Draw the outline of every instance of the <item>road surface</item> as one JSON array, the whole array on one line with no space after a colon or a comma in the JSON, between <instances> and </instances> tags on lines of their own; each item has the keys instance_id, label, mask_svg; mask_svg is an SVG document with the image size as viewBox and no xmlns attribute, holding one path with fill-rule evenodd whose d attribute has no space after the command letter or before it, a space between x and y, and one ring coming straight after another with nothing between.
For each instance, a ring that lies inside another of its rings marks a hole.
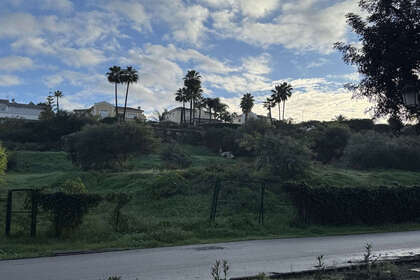
<instances>
[{"instance_id":1,"label":"road surface","mask_svg":"<svg viewBox=\"0 0 420 280\"><path fill-rule=\"evenodd\" d=\"M225 259L229 261L231 268L231 277L253 275L263 272L285 272L311 269L315 263L318 255L324 255L327 265L344 263L351 259L361 259L364 252L364 245L368 242L372 244L376 254L389 255L403 255L420 253L420 231L407 232L309 238L298 238L236 242L148 249L66 256L4 261L0 261L0 279L5 280L100 280L115 275L122 276L122 280L164 280L209 279L209 269L216 259Z\"/></svg>"}]
</instances>

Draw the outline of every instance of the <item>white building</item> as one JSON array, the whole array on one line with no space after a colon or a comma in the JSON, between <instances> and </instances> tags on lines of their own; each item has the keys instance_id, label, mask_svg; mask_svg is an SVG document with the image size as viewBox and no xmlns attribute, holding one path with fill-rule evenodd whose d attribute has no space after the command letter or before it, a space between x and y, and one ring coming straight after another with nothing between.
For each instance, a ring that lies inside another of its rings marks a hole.
<instances>
[{"instance_id":1,"label":"white building","mask_svg":"<svg viewBox=\"0 0 420 280\"><path fill-rule=\"evenodd\" d=\"M32 102L28 104L24 104L16 103L12 98L12 102L6 99L0 99L0 118L11 118L22 119L35 120L39 120L40 113L44 110L44 106L38 105L33 104Z\"/></svg>"},{"instance_id":2,"label":"white building","mask_svg":"<svg viewBox=\"0 0 420 280\"><path fill-rule=\"evenodd\" d=\"M181 107L177 107L165 113L164 118L167 121L169 121L180 124L181 123L181 119L183 108ZM203 109L201 111L197 109L195 109L195 113L193 117L192 117L195 123L208 123L210 120L210 114L207 110ZM190 121L190 110L189 108L185 108L185 120L188 124ZM212 114L212 121L216 121L214 118L214 114Z\"/></svg>"},{"instance_id":3,"label":"white building","mask_svg":"<svg viewBox=\"0 0 420 280\"><path fill-rule=\"evenodd\" d=\"M252 112L251 112L249 113L248 114L248 120L253 119L263 119L267 121L268 122L270 122L270 118L266 116L260 115L258 115ZM240 114L242 115L239 115L235 118L233 120L233 124L241 124L241 125L245 123L245 114Z\"/></svg>"}]
</instances>

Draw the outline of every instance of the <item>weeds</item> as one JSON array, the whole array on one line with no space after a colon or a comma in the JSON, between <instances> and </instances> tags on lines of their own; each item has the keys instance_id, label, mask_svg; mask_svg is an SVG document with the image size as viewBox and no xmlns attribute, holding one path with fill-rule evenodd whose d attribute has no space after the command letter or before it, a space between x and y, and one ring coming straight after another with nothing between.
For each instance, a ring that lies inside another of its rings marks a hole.
<instances>
[{"instance_id":1,"label":"weeds","mask_svg":"<svg viewBox=\"0 0 420 280\"><path fill-rule=\"evenodd\" d=\"M214 280L227 280L228 278L228 274L230 267L227 261L225 260L216 260L215 265L214 263L211 267L211 278ZM223 274L223 279L222 276L222 272Z\"/></svg>"}]
</instances>

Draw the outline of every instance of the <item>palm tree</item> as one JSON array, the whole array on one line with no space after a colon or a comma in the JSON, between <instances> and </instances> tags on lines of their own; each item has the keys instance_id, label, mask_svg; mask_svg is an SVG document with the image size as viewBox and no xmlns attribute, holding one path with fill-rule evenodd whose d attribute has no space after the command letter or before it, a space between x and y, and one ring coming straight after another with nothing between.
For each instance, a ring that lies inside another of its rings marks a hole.
<instances>
[{"instance_id":1,"label":"palm tree","mask_svg":"<svg viewBox=\"0 0 420 280\"><path fill-rule=\"evenodd\" d=\"M272 114L271 110L275 105L273 101L270 97L267 97L265 102L264 100L263 104L264 108L268 109L269 113L269 115L271 126L273 123L272 118Z\"/></svg>"},{"instance_id":2,"label":"palm tree","mask_svg":"<svg viewBox=\"0 0 420 280\"><path fill-rule=\"evenodd\" d=\"M218 104L220 104L220 99L218 98L206 98L205 101L206 105L209 110L210 120L211 123L212 119L212 111L213 109L215 114L216 110L219 106Z\"/></svg>"},{"instance_id":3,"label":"palm tree","mask_svg":"<svg viewBox=\"0 0 420 280\"><path fill-rule=\"evenodd\" d=\"M184 78L184 86L186 87L187 91L188 100L190 103L190 124L194 123L193 122L193 106L195 102L195 101L201 94L201 78L200 73L194 70L189 70Z\"/></svg>"},{"instance_id":4,"label":"palm tree","mask_svg":"<svg viewBox=\"0 0 420 280\"><path fill-rule=\"evenodd\" d=\"M179 102L182 102L182 107L181 118L180 122L181 124L185 123L185 102L187 102L187 95L186 91L187 91L185 87L181 88L179 88L175 94L175 100Z\"/></svg>"},{"instance_id":5,"label":"palm tree","mask_svg":"<svg viewBox=\"0 0 420 280\"><path fill-rule=\"evenodd\" d=\"M63 95L62 91L58 90L57 89L54 93L54 95L56 98L57 113L59 113L59 98L63 97Z\"/></svg>"},{"instance_id":6,"label":"palm tree","mask_svg":"<svg viewBox=\"0 0 420 280\"><path fill-rule=\"evenodd\" d=\"M214 98L214 102L213 106L215 115L215 118L217 118L221 120L223 119L223 115L227 113L227 111L228 105L221 102L220 99L221 98Z\"/></svg>"},{"instance_id":7,"label":"palm tree","mask_svg":"<svg viewBox=\"0 0 420 280\"><path fill-rule=\"evenodd\" d=\"M201 94L196 100L195 104L195 108L198 108L199 112L199 117L198 122L200 125L201 121L201 113L202 109L206 107L207 103L206 104L206 100Z\"/></svg>"},{"instance_id":8,"label":"palm tree","mask_svg":"<svg viewBox=\"0 0 420 280\"><path fill-rule=\"evenodd\" d=\"M245 121L246 123L248 119L248 115L251 111L254 105L254 97L249 93L245 93L241 99L240 108L241 106L242 111L245 115Z\"/></svg>"},{"instance_id":9,"label":"palm tree","mask_svg":"<svg viewBox=\"0 0 420 280\"><path fill-rule=\"evenodd\" d=\"M128 97L129 87L130 83L135 83L138 81L138 77L137 70L132 67L133 66L128 66L126 69L122 70L121 76L121 80L122 82L127 84L125 99L124 110L123 115L123 119L125 122L126 117L127 101Z\"/></svg>"},{"instance_id":10,"label":"palm tree","mask_svg":"<svg viewBox=\"0 0 420 280\"><path fill-rule=\"evenodd\" d=\"M282 84L276 85L274 90L272 90L272 94L273 93L271 97L274 102L274 104L278 104L279 114L279 120L281 120L281 116L280 107L281 102L284 102L291 96L293 88L292 89L291 85L286 82L283 82ZM283 120L284 118L284 114L285 104L283 104Z\"/></svg>"},{"instance_id":11,"label":"palm tree","mask_svg":"<svg viewBox=\"0 0 420 280\"><path fill-rule=\"evenodd\" d=\"M114 83L115 87L115 108L116 118L119 119L118 104L118 99L117 86L120 82L121 83L122 74L121 67L119 66L114 66L109 68L109 72L106 73L108 81L111 83Z\"/></svg>"}]
</instances>

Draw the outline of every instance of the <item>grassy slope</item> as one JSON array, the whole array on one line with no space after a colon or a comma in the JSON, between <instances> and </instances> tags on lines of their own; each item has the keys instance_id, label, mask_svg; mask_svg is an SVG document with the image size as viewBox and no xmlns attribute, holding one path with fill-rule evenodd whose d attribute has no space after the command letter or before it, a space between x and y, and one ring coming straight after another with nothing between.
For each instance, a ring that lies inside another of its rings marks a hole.
<instances>
[{"instance_id":1,"label":"grassy slope","mask_svg":"<svg viewBox=\"0 0 420 280\"><path fill-rule=\"evenodd\" d=\"M222 194L216 225L209 225L208 218L212 189L204 185L196 175L203 171L196 166L202 167L213 165L234 165L238 160L223 159L200 147L184 146L193 156L195 171L191 169L189 173L196 174L189 179L191 183L185 192L167 198L157 199L150 196L150 189L160 175L166 176L181 171L161 170L162 165L157 154L130 161L131 170L123 172L107 172L103 173L85 172L73 168L62 153L35 153L23 152L17 156L23 162L17 165L17 171L10 171L0 186L0 192L8 188L27 187L46 187L72 177L81 177L90 191L100 193L127 191L133 193L134 198L124 209L126 224L124 233L115 233L108 222L113 205L105 202L86 216L83 226L64 239L51 238L50 225L46 216L42 214L39 219L39 236L35 239L26 238L28 218L22 216L16 219L13 230L15 237L7 240L0 233L0 258L8 258L45 255L49 255L56 251L107 248L135 248L246 239L335 234L413 229L418 229L418 225L410 224L406 225L374 227L357 226L347 227L329 227L313 226L301 228L291 226L294 211L285 194L275 186L271 186L266 198L266 222L264 226L258 226L255 208L258 190L251 186L228 186L226 194ZM410 186L419 182L420 174L411 172L391 171L360 172L322 166L313 166L311 184L342 186L360 185L365 186L398 184ZM4 217L0 217L0 225L3 229Z\"/></svg>"}]
</instances>

